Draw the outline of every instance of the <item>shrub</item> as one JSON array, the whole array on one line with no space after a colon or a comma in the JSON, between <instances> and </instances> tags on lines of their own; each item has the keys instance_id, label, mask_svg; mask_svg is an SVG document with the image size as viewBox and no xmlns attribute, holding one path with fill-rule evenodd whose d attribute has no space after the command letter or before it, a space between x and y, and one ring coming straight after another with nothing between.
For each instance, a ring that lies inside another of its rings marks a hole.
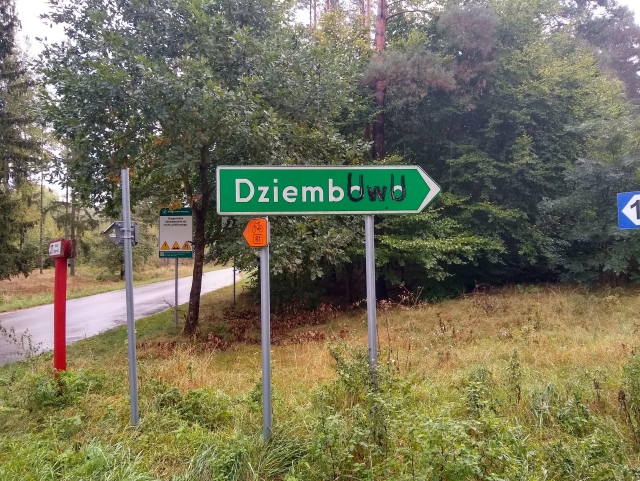
<instances>
[{"instance_id":1,"label":"shrub","mask_svg":"<svg viewBox=\"0 0 640 481\"><path fill-rule=\"evenodd\" d=\"M28 375L24 384L18 387L23 390L18 396L20 405L30 411L38 410L45 407L60 408L74 404L82 395L101 388L105 382L102 374L85 371L64 371L58 373L57 377L43 373Z\"/></svg>"},{"instance_id":2,"label":"shrub","mask_svg":"<svg viewBox=\"0 0 640 481\"><path fill-rule=\"evenodd\" d=\"M231 397L221 392L213 392L208 389L197 389L188 392L174 405L182 418L188 421L199 424L210 429L215 430L229 422L232 417L232 409L233 401Z\"/></svg>"}]
</instances>

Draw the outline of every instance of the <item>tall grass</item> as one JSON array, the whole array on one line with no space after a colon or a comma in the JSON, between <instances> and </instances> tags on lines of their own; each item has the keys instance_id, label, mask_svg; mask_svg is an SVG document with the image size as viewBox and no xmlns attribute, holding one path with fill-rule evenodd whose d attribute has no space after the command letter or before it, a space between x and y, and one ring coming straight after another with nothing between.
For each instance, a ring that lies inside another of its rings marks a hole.
<instances>
[{"instance_id":1,"label":"tall grass","mask_svg":"<svg viewBox=\"0 0 640 481\"><path fill-rule=\"evenodd\" d=\"M437 304L383 305L379 311L380 370L372 373L367 362L365 313L356 309L318 325L298 327L289 334L291 343L273 347L274 435L266 442L261 439L260 352L258 345L238 343L223 351L211 347L210 334L235 316L227 316L230 288L204 298L202 337L191 341L177 337L168 312L138 322L141 424L135 428L129 427L125 330L119 329L69 347L69 373L54 381L50 374L51 357L0 367L0 479L163 479L176 481L233 480L544 480L640 480L640 404L638 340L640 298L635 290L594 292L553 287L526 287L483 293ZM320 330L325 336L305 335Z\"/></svg>"}]
</instances>

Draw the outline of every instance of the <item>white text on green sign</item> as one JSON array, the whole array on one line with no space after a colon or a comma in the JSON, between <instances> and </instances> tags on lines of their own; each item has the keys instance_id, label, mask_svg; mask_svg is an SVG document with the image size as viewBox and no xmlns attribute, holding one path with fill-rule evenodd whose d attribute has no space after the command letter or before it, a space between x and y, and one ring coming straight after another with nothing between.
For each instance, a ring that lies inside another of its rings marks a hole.
<instances>
[{"instance_id":1,"label":"white text on green sign","mask_svg":"<svg viewBox=\"0 0 640 481\"><path fill-rule=\"evenodd\" d=\"M419 166L388 166L308 167L219 166L217 170L217 208L219 214L232 215L254 215L259 214L280 215L331 214L391 214L416 213L421 211L439 194L440 188Z\"/></svg>"}]
</instances>

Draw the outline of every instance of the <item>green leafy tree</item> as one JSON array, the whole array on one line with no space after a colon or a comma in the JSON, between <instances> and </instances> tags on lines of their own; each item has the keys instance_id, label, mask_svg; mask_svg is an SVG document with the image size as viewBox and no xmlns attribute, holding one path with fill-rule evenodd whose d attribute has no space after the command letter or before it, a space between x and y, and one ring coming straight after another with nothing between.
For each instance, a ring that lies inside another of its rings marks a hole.
<instances>
[{"instance_id":1,"label":"green leafy tree","mask_svg":"<svg viewBox=\"0 0 640 481\"><path fill-rule=\"evenodd\" d=\"M583 159L565 173L565 178L570 191L567 195L541 202L541 226L545 232L553 254L551 258L564 281L575 281L587 284L599 282L617 286L627 281L640 279L640 237L637 231L619 230L616 203L616 193L636 189L640 178L640 160L636 156L612 163Z\"/></svg>"},{"instance_id":2,"label":"green leafy tree","mask_svg":"<svg viewBox=\"0 0 640 481\"><path fill-rule=\"evenodd\" d=\"M97 268L102 271L101 277L116 276L124 281L124 252L121 246L117 246L98 232L93 231L85 236L81 245L81 248L84 253L84 260L89 264ZM138 243L132 251L132 260L134 272L143 268L155 254L157 257L157 234L153 233L145 223L138 222L139 232L139 238Z\"/></svg>"},{"instance_id":3,"label":"green leafy tree","mask_svg":"<svg viewBox=\"0 0 640 481\"><path fill-rule=\"evenodd\" d=\"M598 138L590 150L592 157L581 159L564 174L566 189L562 196L544 199L539 206L540 216L540 226L545 235L552 265L560 274L562 280L589 284L599 282L615 286L630 281L638 280L640 272L640 252L639 233L634 230L620 230L618 226L616 193L636 190L640 176L640 161L637 142L639 130L637 121L626 120L618 123L607 123L611 135ZM590 123L582 127L590 131L594 128Z\"/></svg>"},{"instance_id":4,"label":"green leafy tree","mask_svg":"<svg viewBox=\"0 0 640 481\"><path fill-rule=\"evenodd\" d=\"M44 51L43 74L56 91L49 101L48 115L59 135L80 155L72 165L75 189L80 195L111 212L117 211L119 170L124 166L132 169L134 202L153 195L168 202L175 196L194 209L194 276L184 333L193 335L198 323L200 289L207 236L204 229L214 201L215 167L221 164L291 164L308 162L329 163L349 158L350 146L328 120L342 98L340 89L324 87L340 84L331 67L308 62L300 53L307 48L296 30L284 26L284 14L278 5L267 0L238 1L174 0L118 0L107 3L97 0L57 3L49 20L66 26L69 40ZM292 83L291 78L305 81L302 85Z\"/></svg>"},{"instance_id":5,"label":"green leafy tree","mask_svg":"<svg viewBox=\"0 0 640 481\"><path fill-rule=\"evenodd\" d=\"M397 30L386 58L408 73L390 78L387 94L386 118L389 150L403 155L405 161L422 165L452 197L443 207L443 220L455 221L460 233L479 242L471 258L463 255L443 270L456 276L461 284L471 286L478 282L499 282L555 277L555 271L547 262L550 252L539 222L538 204L545 198L555 198L566 193L565 171L610 133L609 126L629 117L631 110L625 100L621 83L604 72L589 48L575 38L572 24L563 27L556 20L562 16L561 4L554 1L495 0L481 6L451 7L428 23ZM400 219L393 233L406 240L414 228L408 223L403 234ZM466 13L478 9L473 16Z\"/></svg>"},{"instance_id":6,"label":"green leafy tree","mask_svg":"<svg viewBox=\"0 0 640 481\"><path fill-rule=\"evenodd\" d=\"M361 24L346 23L343 12L335 10L324 14L320 23L322 28L316 31L297 29L293 32L281 31L274 39L267 60L271 66L258 85L261 93L286 118L305 119L306 124L315 126L316 133L323 132L339 143L318 145L312 137L298 136L290 140L298 144L290 147L297 164L328 163L357 163L366 155L367 145L360 139L370 111L368 96L363 93L358 80L371 55L367 40L363 38ZM271 245L270 256L274 305L283 305L295 299L313 306L328 287L345 287L347 301L352 303L354 282L363 253L363 218L349 216L325 217L295 216L283 218L271 217L272 238L278 240ZM207 237L212 240L208 257L219 262L233 261L245 271L258 267L258 257L247 247L241 235L246 222L240 218L232 219L223 225L218 217L213 216L207 226ZM313 78L309 79L309 72L314 72ZM313 89L307 86L313 81ZM304 155L297 154L303 149Z\"/></svg>"}]
</instances>

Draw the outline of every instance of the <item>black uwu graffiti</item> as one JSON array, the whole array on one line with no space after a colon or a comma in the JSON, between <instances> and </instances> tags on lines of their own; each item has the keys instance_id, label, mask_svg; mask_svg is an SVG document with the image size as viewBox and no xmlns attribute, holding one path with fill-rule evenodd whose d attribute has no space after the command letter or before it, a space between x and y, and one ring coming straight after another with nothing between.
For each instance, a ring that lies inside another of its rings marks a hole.
<instances>
[{"instance_id":1,"label":"black uwu graffiti","mask_svg":"<svg viewBox=\"0 0 640 481\"><path fill-rule=\"evenodd\" d=\"M351 172L348 175L348 180L347 191L349 199L354 202L359 202L364 198L365 192L363 174L359 175L358 184L354 185L352 181L353 176ZM394 174L391 174L389 193L391 199L398 202L403 200L406 196L405 175L400 175L400 184L396 186ZM387 193L387 186L374 186L368 185L366 190L370 201L384 201Z\"/></svg>"}]
</instances>

